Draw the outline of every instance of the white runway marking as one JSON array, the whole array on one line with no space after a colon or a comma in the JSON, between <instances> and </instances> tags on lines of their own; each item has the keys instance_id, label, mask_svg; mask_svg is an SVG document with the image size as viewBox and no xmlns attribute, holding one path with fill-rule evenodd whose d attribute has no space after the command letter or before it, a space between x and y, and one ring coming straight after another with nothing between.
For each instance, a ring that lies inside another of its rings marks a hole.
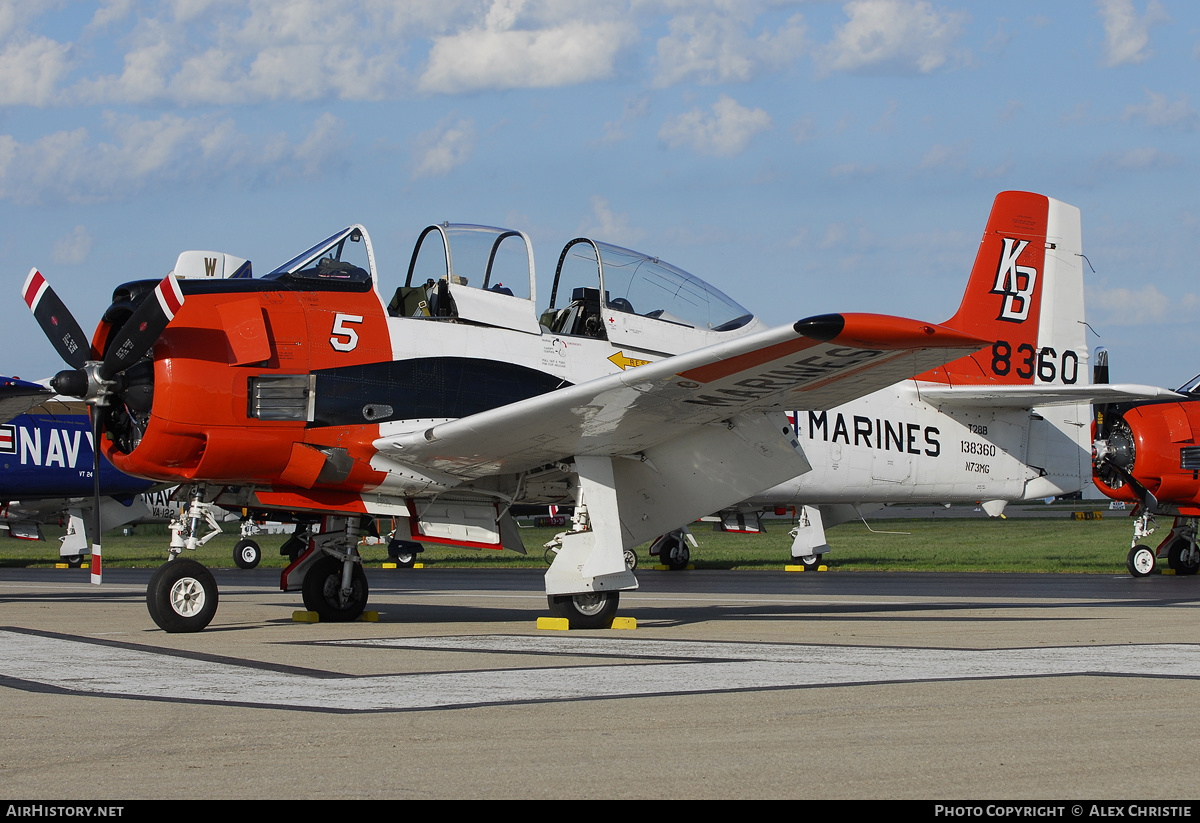
<instances>
[{"instance_id":1,"label":"white runway marking","mask_svg":"<svg viewBox=\"0 0 1200 823\"><path fill-rule=\"evenodd\" d=\"M815 646L775 644L649 641L578 637L485 636L349 641L339 644L373 648L399 655L406 650L437 649L468 652L581 656L588 665L371 676L315 674L280 671L249 661L243 665L203 660L55 637L0 630L0 684L32 689L47 688L97 696L190 701L329 711L395 711L545 701L899 682L1090 674L1200 678L1200 646L1166 644L1129 646L980 650Z\"/></svg>"}]
</instances>

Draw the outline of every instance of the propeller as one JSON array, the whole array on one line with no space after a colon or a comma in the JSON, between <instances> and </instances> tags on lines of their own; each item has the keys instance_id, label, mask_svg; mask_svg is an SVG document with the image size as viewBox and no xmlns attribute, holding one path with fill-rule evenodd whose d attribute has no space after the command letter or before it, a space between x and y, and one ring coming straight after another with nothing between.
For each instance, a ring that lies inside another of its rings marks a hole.
<instances>
[{"instance_id":1,"label":"propeller","mask_svg":"<svg viewBox=\"0 0 1200 823\"><path fill-rule=\"evenodd\" d=\"M1093 368L1093 375L1092 384L1097 385L1107 385L1109 381L1108 351L1102 347L1098 347L1095 351L1095 364ZM1094 437L1098 440L1104 439L1106 434L1106 425L1109 409L1108 404L1094 405Z\"/></svg>"},{"instance_id":2,"label":"propeller","mask_svg":"<svg viewBox=\"0 0 1200 823\"><path fill-rule=\"evenodd\" d=\"M90 359L91 349L80 326L40 272L35 268L30 271L22 290L23 296L39 325L55 348L71 368L58 372L49 383L58 394L82 399L91 406L91 423L94 489L94 512L91 569L91 582L101 583L102 567L100 531L101 527L100 446L102 410L128 400L135 404L144 398L129 397L131 392L144 387L126 377L144 358L183 304L184 297L173 272L156 285L151 296L147 296L109 340L102 360Z\"/></svg>"}]
</instances>

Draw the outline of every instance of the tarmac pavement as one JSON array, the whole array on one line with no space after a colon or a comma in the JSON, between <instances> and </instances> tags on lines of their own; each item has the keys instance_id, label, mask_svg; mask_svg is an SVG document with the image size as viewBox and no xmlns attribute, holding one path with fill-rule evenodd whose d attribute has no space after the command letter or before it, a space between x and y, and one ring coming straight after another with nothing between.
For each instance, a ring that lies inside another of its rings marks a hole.
<instances>
[{"instance_id":1,"label":"tarmac pavement","mask_svg":"<svg viewBox=\"0 0 1200 823\"><path fill-rule=\"evenodd\" d=\"M277 591L278 571L216 570L222 601L212 626L197 635L167 635L145 613L146 571L108 570L102 587L89 586L85 571L0 570L0 784L8 798L136 799L141 798L647 798L1188 799L1197 793L1187 776L1200 748L1187 722L1200 676L1200 577L1093 575L722 572L638 572L642 588L623 595L619 614L637 619L636 631L539 632L535 618L548 614L540 573L534 570L370 570L371 602L380 622L313 624L292 622L300 597Z\"/></svg>"}]
</instances>

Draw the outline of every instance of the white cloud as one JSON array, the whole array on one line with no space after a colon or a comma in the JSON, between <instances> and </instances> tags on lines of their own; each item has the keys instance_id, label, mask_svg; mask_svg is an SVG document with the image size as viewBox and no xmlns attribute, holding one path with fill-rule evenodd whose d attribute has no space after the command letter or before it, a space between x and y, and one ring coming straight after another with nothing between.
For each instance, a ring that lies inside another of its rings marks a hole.
<instances>
[{"instance_id":1,"label":"white cloud","mask_svg":"<svg viewBox=\"0 0 1200 823\"><path fill-rule=\"evenodd\" d=\"M86 129L57 132L23 145L10 135L0 135L0 197L23 205L52 202L103 203L124 200L145 189L223 179L239 174L276 178L320 176L345 150L336 137L339 121L329 115L322 116L307 136L296 146L284 135L267 136L242 134L229 119L214 115L185 118L170 113L152 121L130 116L106 114L104 119L112 140L98 143Z\"/></svg>"},{"instance_id":2,"label":"white cloud","mask_svg":"<svg viewBox=\"0 0 1200 823\"><path fill-rule=\"evenodd\" d=\"M1109 288L1098 286L1086 288L1086 301L1089 312L1098 312L1104 324L1110 326L1131 326L1180 322L1188 322L1195 309L1200 306L1200 297L1190 293L1168 298L1154 284L1146 283L1136 290L1123 287Z\"/></svg>"},{"instance_id":3,"label":"white cloud","mask_svg":"<svg viewBox=\"0 0 1200 823\"><path fill-rule=\"evenodd\" d=\"M87 75L69 90L79 102L124 103L228 104L275 100L316 100L323 99L376 100L394 96L407 77L400 60L407 35L423 18L420 4L361 3L354 0L295 0L291 2L208 0L180 0L136 16L122 42L129 43L120 73ZM131 15L124 1L97 12L91 28L111 28Z\"/></svg>"},{"instance_id":4,"label":"white cloud","mask_svg":"<svg viewBox=\"0 0 1200 823\"><path fill-rule=\"evenodd\" d=\"M434 39L426 69L417 83L419 90L434 93L460 93L494 89L554 87L584 83L611 77L614 73L617 54L636 39L637 31L631 23L621 20L574 19L530 28L516 28L522 8L521 2L496 2L490 8L482 23L468 29Z\"/></svg>"},{"instance_id":5,"label":"white cloud","mask_svg":"<svg viewBox=\"0 0 1200 823\"><path fill-rule=\"evenodd\" d=\"M649 101L647 97L642 96L626 100L619 120L604 122L604 134L597 142L604 144L612 144L620 142L628 137L627 129L634 122L647 114L649 107Z\"/></svg>"},{"instance_id":6,"label":"white cloud","mask_svg":"<svg viewBox=\"0 0 1200 823\"><path fill-rule=\"evenodd\" d=\"M741 106L733 98L722 94L711 108L711 113L698 108L677 116L668 118L660 129L659 138L671 148L686 146L690 147L699 154L714 156L735 156L743 151L751 138L770 127L772 123L770 116L762 109L752 109Z\"/></svg>"},{"instance_id":7,"label":"white cloud","mask_svg":"<svg viewBox=\"0 0 1200 823\"><path fill-rule=\"evenodd\" d=\"M835 178L840 177L860 177L873 175L877 173L879 169L874 165L865 165L851 162L847 163L838 164L830 168L830 176Z\"/></svg>"},{"instance_id":8,"label":"white cloud","mask_svg":"<svg viewBox=\"0 0 1200 823\"><path fill-rule=\"evenodd\" d=\"M669 35L658 40L655 85L664 87L691 80L707 84L749 81L761 68L775 69L786 65L804 52L806 27L800 14L791 17L775 32L763 30L754 38L748 30L752 24L754 15L745 11L745 7L734 5L728 11L682 14L669 21Z\"/></svg>"},{"instance_id":9,"label":"white cloud","mask_svg":"<svg viewBox=\"0 0 1200 823\"><path fill-rule=\"evenodd\" d=\"M1144 146L1121 152L1112 152L1101 155L1096 164L1097 168L1104 169L1149 170L1167 168L1180 165L1183 161L1178 156L1162 151L1154 147Z\"/></svg>"},{"instance_id":10,"label":"white cloud","mask_svg":"<svg viewBox=\"0 0 1200 823\"><path fill-rule=\"evenodd\" d=\"M611 210L608 200L594 194L591 199L593 213L592 218L581 222L578 231L578 236L589 236L601 241L628 247L632 247L644 240L647 235L647 231L631 226L629 215L624 213L616 214Z\"/></svg>"},{"instance_id":11,"label":"white cloud","mask_svg":"<svg viewBox=\"0 0 1200 823\"><path fill-rule=\"evenodd\" d=\"M968 140L954 145L936 144L928 150L919 165L920 170L946 169L960 170L965 167L965 155L969 145Z\"/></svg>"},{"instance_id":12,"label":"white cloud","mask_svg":"<svg viewBox=\"0 0 1200 823\"><path fill-rule=\"evenodd\" d=\"M414 144L414 168L412 176L416 178L442 176L466 162L473 151L477 137L474 121L469 118L447 118L434 127L418 135Z\"/></svg>"},{"instance_id":13,"label":"white cloud","mask_svg":"<svg viewBox=\"0 0 1200 823\"><path fill-rule=\"evenodd\" d=\"M69 46L44 37L20 36L4 44L0 57L0 105L48 106L58 101L59 95L59 85L73 66Z\"/></svg>"},{"instance_id":14,"label":"white cloud","mask_svg":"<svg viewBox=\"0 0 1200 823\"><path fill-rule=\"evenodd\" d=\"M1148 0L1144 15L1138 16L1133 0L1097 0L1096 5L1104 22L1105 36L1105 62L1108 67L1141 63L1150 57L1149 40L1150 28L1156 24L1170 22L1166 12L1157 0Z\"/></svg>"},{"instance_id":15,"label":"white cloud","mask_svg":"<svg viewBox=\"0 0 1200 823\"><path fill-rule=\"evenodd\" d=\"M818 52L818 64L823 71L929 73L944 65L967 17L966 13L938 13L928 1L908 2L904 0L856 0L845 5L849 21L838 29L833 41Z\"/></svg>"},{"instance_id":16,"label":"white cloud","mask_svg":"<svg viewBox=\"0 0 1200 823\"><path fill-rule=\"evenodd\" d=\"M54 263L62 265L76 265L86 261L93 245L93 238L82 225L77 225L72 232L56 241L52 250L52 259Z\"/></svg>"},{"instance_id":17,"label":"white cloud","mask_svg":"<svg viewBox=\"0 0 1200 823\"><path fill-rule=\"evenodd\" d=\"M1197 124L1197 112L1189 105L1187 95L1181 95L1175 102L1168 102L1166 95L1160 94L1147 90L1146 95L1148 99L1145 104L1128 106L1123 115L1124 120L1144 119L1151 127L1177 129L1184 131L1194 131Z\"/></svg>"}]
</instances>

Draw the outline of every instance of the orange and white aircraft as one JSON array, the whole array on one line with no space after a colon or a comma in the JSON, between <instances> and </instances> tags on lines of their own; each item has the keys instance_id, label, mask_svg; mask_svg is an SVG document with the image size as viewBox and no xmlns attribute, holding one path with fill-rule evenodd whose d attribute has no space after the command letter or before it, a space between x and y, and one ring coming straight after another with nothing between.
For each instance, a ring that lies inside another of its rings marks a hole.
<instances>
[{"instance_id":1,"label":"orange and white aircraft","mask_svg":"<svg viewBox=\"0 0 1200 823\"><path fill-rule=\"evenodd\" d=\"M1200 375L1180 388L1177 400L1125 403L1102 406L1097 415L1093 456L1093 479L1097 488L1109 498L1133 505L1134 533L1126 562L1130 574L1139 578L1151 574L1161 558L1166 560L1169 568L1179 575L1193 575L1200 571L1200 547L1197 540L1200 518ZM1173 516L1172 528L1156 548L1141 542L1156 530L1158 515Z\"/></svg>"},{"instance_id":2,"label":"orange and white aircraft","mask_svg":"<svg viewBox=\"0 0 1200 823\"><path fill-rule=\"evenodd\" d=\"M431 225L420 234L404 282L379 276L367 231L357 224L333 235L261 278L142 281L119 286L90 343L39 272L31 270L22 293L43 329L71 368L53 378L55 391L91 402L104 453L122 472L190 487L189 519L197 531L211 505L325 515L321 532L282 574L281 588L302 591L305 605L325 619L352 619L364 611L369 589L355 545L369 517L395 517L416 541L523 549L508 509L515 504L573 504L573 526L556 538L557 553L545 579L550 611L581 627L611 623L621 591L638 587L622 551L810 471L812 463L783 410L830 411L917 374L970 383L981 403L1015 388L993 383L1025 368L1077 376L1082 357L1077 351L1046 353L1008 332L1035 310L1048 200L1011 192L998 200L984 245L998 247L1000 266L976 266L953 326L871 314L826 314L772 330L717 289L655 258L580 237L563 247L547 301L539 304L531 243L523 232L468 225ZM200 564L174 555L152 577L147 604L155 622L168 631L200 631L213 618L218 594L212 576ZM948 449L937 436L907 426L901 438L904 455ZM936 371L970 354L968 373ZM889 451L882 421L870 433ZM851 420L855 439L869 437ZM1074 396L1068 379L1056 390Z\"/></svg>"},{"instance_id":3,"label":"orange and white aircraft","mask_svg":"<svg viewBox=\"0 0 1200 823\"><path fill-rule=\"evenodd\" d=\"M830 549L823 528L863 516L863 512L889 503L936 504L980 501L987 514L998 516L1009 502L1041 499L1078 491L1091 481L1092 404L1177 396L1173 392L1143 385L1092 385L1084 310L1082 235L1079 209L1056 200L1031 193L1007 192L997 197L972 270L972 282L991 284L987 291L968 291L956 315L944 324L994 341L988 348L832 409L798 406L792 414L796 436L813 468L720 514L731 529L758 529L757 512L795 507L798 515L791 554L799 563L814 567ZM680 536L657 547L670 566L688 551Z\"/></svg>"}]
</instances>

